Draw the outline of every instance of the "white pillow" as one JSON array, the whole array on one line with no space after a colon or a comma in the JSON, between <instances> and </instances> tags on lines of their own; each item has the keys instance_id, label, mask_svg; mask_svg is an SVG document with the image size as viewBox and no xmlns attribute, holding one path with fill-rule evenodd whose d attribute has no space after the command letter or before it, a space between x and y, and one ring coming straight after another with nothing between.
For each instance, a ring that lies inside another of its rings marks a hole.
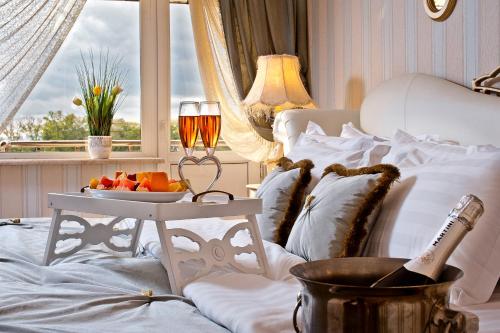
<instances>
[{"instance_id":1,"label":"white pillow","mask_svg":"<svg viewBox=\"0 0 500 333\"><path fill-rule=\"evenodd\" d=\"M344 138L355 138L362 137L369 138L376 141L383 142L388 141L388 139L375 136L368 134L357 128L351 122L342 125L342 130L340 136Z\"/></svg>"},{"instance_id":2,"label":"white pillow","mask_svg":"<svg viewBox=\"0 0 500 333\"><path fill-rule=\"evenodd\" d=\"M437 144L454 145L459 145L459 142L454 140L446 139L441 138L438 134L425 134L414 136L400 129L397 129L394 134L391 140L394 143L404 143L425 142Z\"/></svg>"},{"instance_id":3,"label":"white pillow","mask_svg":"<svg viewBox=\"0 0 500 333\"><path fill-rule=\"evenodd\" d=\"M326 134L325 132L320 125L312 121L309 121L306 129L305 134L315 135L319 135L326 136Z\"/></svg>"},{"instance_id":4,"label":"white pillow","mask_svg":"<svg viewBox=\"0 0 500 333\"><path fill-rule=\"evenodd\" d=\"M368 166L380 163L384 155L388 153L390 147L385 144L378 143L371 139L365 137L353 138L345 138L329 136L315 135L302 133L294 146L286 156L293 161L298 161L304 159L310 159L315 166L311 171L312 180L308 188L308 193L317 184L322 175L325 168L330 165L336 163L342 164L348 168L354 168L362 166Z\"/></svg>"},{"instance_id":5,"label":"white pillow","mask_svg":"<svg viewBox=\"0 0 500 333\"><path fill-rule=\"evenodd\" d=\"M487 302L500 276L500 153L475 153L462 156L451 161L433 161L413 167L400 169L401 177L399 184L395 184L386 197L379 217L373 229L365 251L365 255L412 258L420 254L425 248L442 225L449 212L464 194L472 193L476 195L484 202L485 212L473 230L469 232L447 262L462 269L466 275L452 286L451 302L460 305L475 304ZM393 146L391 153L403 154Z\"/></svg>"},{"instance_id":6,"label":"white pillow","mask_svg":"<svg viewBox=\"0 0 500 333\"><path fill-rule=\"evenodd\" d=\"M454 143L450 144L451 141L442 141L438 142L426 141L422 141L415 137L401 130L397 130L390 142L391 148L390 154L385 155L382 161L384 163L393 164L399 167L410 167L425 164L432 162L448 161L452 160L476 153L483 153L500 152L500 149L490 145L479 145L461 146Z\"/></svg>"},{"instance_id":7,"label":"white pillow","mask_svg":"<svg viewBox=\"0 0 500 333\"><path fill-rule=\"evenodd\" d=\"M388 141L391 139L376 136L368 134L357 128L350 122L346 124L343 124L342 128L341 137L349 138L364 137L372 138L376 141L380 141L383 142ZM415 137L407 133L402 130L398 129L396 132L395 136L404 135L410 137L412 141L427 142L441 143L458 145L459 143L457 141L442 139L439 135L435 134L427 134L419 135Z\"/></svg>"}]
</instances>

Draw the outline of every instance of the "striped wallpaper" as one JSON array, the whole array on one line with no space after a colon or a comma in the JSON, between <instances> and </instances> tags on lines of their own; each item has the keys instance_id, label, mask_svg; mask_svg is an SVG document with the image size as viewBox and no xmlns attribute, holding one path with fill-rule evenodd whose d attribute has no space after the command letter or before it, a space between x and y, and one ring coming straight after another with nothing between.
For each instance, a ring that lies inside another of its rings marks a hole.
<instances>
[{"instance_id":1,"label":"striped wallpaper","mask_svg":"<svg viewBox=\"0 0 500 333\"><path fill-rule=\"evenodd\" d=\"M158 169L156 163L129 162L103 163L93 163L89 162L69 165L64 163L59 164L48 161L15 165L3 165L0 160L0 218L51 216L52 212L48 207L47 192L76 192L93 177L98 177L102 175L113 177L116 170L128 170L133 171Z\"/></svg>"},{"instance_id":2,"label":"striped wallpaper","mask_svg":"<svg viewBox=\"0 0 500 333\"><path fill-rule=\"evenodd\" d=\"M462 85L470 86L472 79L481 74L488 73L500 65L500 0L457 0L457 5L451 17L444 22L434 22L425 14L422 0L309 0L310 26L311 76L312 95L321 108L350 109L359 109L364 96L382 81L403 73L420 72L442 77Z\"/></svg>"}]
</instances>

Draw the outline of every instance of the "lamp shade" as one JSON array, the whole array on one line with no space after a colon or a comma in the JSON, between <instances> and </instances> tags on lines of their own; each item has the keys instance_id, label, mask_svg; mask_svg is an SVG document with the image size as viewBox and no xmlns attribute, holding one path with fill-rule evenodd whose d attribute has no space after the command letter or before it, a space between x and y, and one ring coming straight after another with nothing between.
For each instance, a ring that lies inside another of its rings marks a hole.
<instances>
[{"instance_id":1,"label":"lamp shade","mask_svg":"<svg viewBox=\"0 0 500 333\"><path fill-rule=\"evenodd\" d=\"M297 108L315 108L315 105L305 88L300 77L300 66L298 57L289 55L268 55L259 57L257 63L257 73L253 84L248 94L244 100L244 104L253 109L261 109L273 107L276 111Z\"/></svg>"}]
</instances>

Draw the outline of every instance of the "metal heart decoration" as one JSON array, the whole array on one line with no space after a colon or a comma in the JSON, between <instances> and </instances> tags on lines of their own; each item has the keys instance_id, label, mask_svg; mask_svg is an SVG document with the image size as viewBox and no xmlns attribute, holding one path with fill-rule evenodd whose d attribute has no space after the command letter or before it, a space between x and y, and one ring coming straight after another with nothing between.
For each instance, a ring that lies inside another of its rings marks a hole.
<instances>
[{"instance_id":1,"label":"metal heart decoration","mask_svg":"<svg viewBox=\"0 0 500 333\"><path fill-rule=\"evenodd\" d=\"M217 169L215 176L205 191L209 191L215 184L220 177L222 173L222 167L220 162L218 158L214 156L206 156L199 158L192 156L185 156L181 158L178 164L178 172L180 179L186 183L190 191L194 196L197 193L193 189L190 183L185 178L182 169L186 162L190 161L191 162L198 166L212 162L216 165Z\"/></svg>"}]
</instances>

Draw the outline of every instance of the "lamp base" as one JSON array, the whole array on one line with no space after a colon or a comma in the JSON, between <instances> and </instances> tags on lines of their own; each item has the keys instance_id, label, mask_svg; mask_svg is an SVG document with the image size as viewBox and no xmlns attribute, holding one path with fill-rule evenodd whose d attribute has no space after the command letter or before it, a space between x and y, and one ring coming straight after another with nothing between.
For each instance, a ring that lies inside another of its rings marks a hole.
<instances>
[{"instance_id":1,"label":"lamp base","mask_svg":"<svg viewBox=\"0 0 500 333\"><path fill-rule=\"evenodd\" d=\"M274 142L273 131L272 125L273 125L275 117L272 114L271 116L259 115L260 116L248 114L248 119L250 123L259 136L268 141Z\"/></svg>"}]
</instances>

